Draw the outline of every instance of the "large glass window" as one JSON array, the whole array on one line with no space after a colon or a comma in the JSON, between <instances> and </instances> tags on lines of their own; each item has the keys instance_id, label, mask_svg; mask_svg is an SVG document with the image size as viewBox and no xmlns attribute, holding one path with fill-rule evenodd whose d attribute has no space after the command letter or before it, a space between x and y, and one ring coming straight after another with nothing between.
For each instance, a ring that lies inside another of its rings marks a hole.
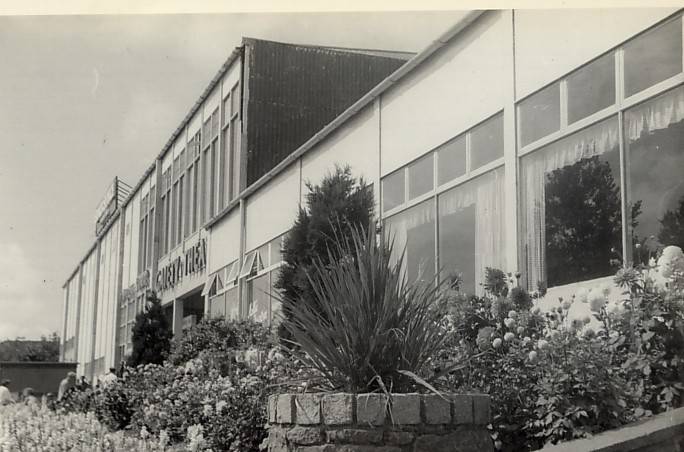
<instances>
[{"instance_id":1,"label":"large glass window","mask_svg":"<svg viewBox=\"0 0 684 452\"><path fill-rule=\"evenodd\" d=\"M238 319L239 315L238 290L236 286L235 288L230 289L225 292L225 304L226 308L225 313L225 319Z\"/></svg>"},{"instance_id":2,"label":"large glass window","mask_svg":"<svg viewBox=\"0 0 684 452\"><path fill-rule=\"evenodd\" d=\"M611 275L615 269L616 250L621 250L621 209L618 123L614 117L574 134L524 157L522 166L525 197L523 212L526 227L524 252L527 259L528 283L534 290L539 283L551 287Z\"/></svg>"},{"instance_id":3,"label":"large glass window","mask_svg":"<svg viewBox=\"0 0 684 452\"><path fill-rule=\"evenodd\" d=\"M393 245L393 254L396 258L404 252L404 271L409 281L433 281L435 274L435 205L434 200L430 199L387 219L385 223L385 229L389 240Z\"/></svg>"},{"instance_id":4,"label":"large glass window","mask_svg":"<svg viewBox=\"0 0 684 452\"><path fill-rule=\"evenodd\" d=\"M441 185L466 174L466 135L461 136L453 139L441 146L436 151L438 154L438 184Z\"/></svg>"},{"instance_id":5,"label":"large glass window","mask_svg":"<svg viewBox=\"0 0 684 452\"><path fill-rule=\"evenodd\" d=\"M636 38L625 45L624 50L625 94L629 96L682 72L682 20L679 16L677 19L668 22Z\"/></svg>"},{"instance_id":6,"label":"large glass window","mask_svg":"<svg viewBox=\"0 0 684 452\"><path fill-rule=\"evenodd\" d=\"M212 318L221 317L225 318L226 314L226 300L225 293L223 293L213 297L209 299L210 305L210 315Z\"/></svg>"},{"instance_id":7,"label":"large glass window","mask_svg":"<svg viewBox=\"0 0 684 452\"><path fill-rule=\"evenodd\" d=\"M434 163L433 154L430 153L408 166L409 180L409 199L413 199L434 189Z\"/></svg>"},{"instance_id":8,"label":"large glass window","mask_svg":"<svg viewBox=\"0 0 684 452\"><path fill-rule=\"evenodd\" d=\"M247 281L246 287L247 301L248 318L261 323L268 324L270 320L270 272Z\"/></svg>"},{"instance_id":9,"label":"large glass window","mask_svg":"<svg viewBox=\"0 0 684 452\"><path fill-rule=\"evenodd\" d=\"M684 248L684 87L680 87L643 104L637 106L627 111L624 116L625 125L627 158L629 165L629 197L632 237L633 243L642 245L634 248L633 255L634 261L646 263L651 253L660 247L674 245Z\"/></svg>"},{"instance_id":10,"label":"large glass window","mask_svg":"<svg viewBox=\"0 0 684 452\"><path fill-rule=\"evenodd\" d=\"M475 169L483 165L499 158L503 157L504 148L503 141L503 114L497 114L497 115L473 129L471 133L471 169Z\"/></svg>"},{"instance_id":11,"label":"large glass window","mask_svg":"<svg viewBox=\"0 0 684 452\"><path fill-rule=\"evenodd\" d=\"M556 83L547 87L520 103L519 110L520 132L520 137L522 146L529 144L547 135L560 129L560 83Z\"/></svg>"},{"instance_id":12,"label":"large glass window","mask_svg":"<svg viewBox=\"0 0 684 452\"><path fill-rule=\"evenodd\" d=\"M475 248L476 226L475 209L474 204L448 213L440 212L439 223L439 248L440 268L442 272L442 277L450 281L459 281L459 288L463 293L474 294L476 290L475 279Z\"/></svg>"},{"instance_id":13,"label":"large glass window","mask_svg":"<svg viewBox=\"0 0 684 452\"><path fill-rule=\"evenodd\" d=\"M567 78L568 104L568 123L573 123L614 104L615 100L615 53L609 53L573 73Z\"/></svg>"},{"instance_id":14,"label":"large glass window","mask_svg":"<svg viewBox=\"0 0 684 452\"><path fill-rule=\"evenodd\" d=\"M382 180L383 196L383 211L387 211L400 205L405 202L405 171L403 168L386 177Z\"/></svg>"}]
</instances>

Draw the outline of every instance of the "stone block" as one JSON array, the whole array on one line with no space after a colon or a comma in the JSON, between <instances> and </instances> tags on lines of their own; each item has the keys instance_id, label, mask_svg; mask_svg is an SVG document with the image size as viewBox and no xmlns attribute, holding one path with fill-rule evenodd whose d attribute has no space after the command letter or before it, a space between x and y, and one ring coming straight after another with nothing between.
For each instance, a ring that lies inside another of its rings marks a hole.
<instances>
[{"instance_id":1,"label":"stone block","mask_svg":"<svg viewBox=\"0 0 684 452\"><path fill-rule=\"evenodd\" d=\"M412 443L415 437L414 433L409 432L397 431L384 431L384 443L387 445L397 445L402 446L407 445Z\"/></svg>"},{"instance_id":2,"label":"stone block","mask_svg":"<svg viewBox=\"0 0 684 452\"><path fill-rule=\"evenodd\" d=\"M392 395L391 402L391 420L394 424L407 425L415 425L421 423L420 409L421 397L419 394L398 394L396 395Z\"/></svg>"},{"instance_id":3,"label":"stone block","mask_svg":"<svg viewBox=\"0 0 684 452\"><path fill-rule=\"evenodd\" d=\"M453 415L452 420L454 424L472 424L473 420L473 398L469 395L459 394L451 396L452 402Z\"/></svg>"},{"instance_id":4,"label":"stone block","mask_svg":"<svg viewBox=\"0 0 684 452\"><path fill-rule=\"evenodd\" d=\"M323 433L319 427L303 427L297 426L287 431L287 440L291 443L297 445L317 445L323 442Z\"/></svg>"},{"instance_id":5,"label":"stone block","mask_svg":"<svg viewBox=\"0 0 684 452\"><path fill-rule=\"evenodd\" d=\"M473 400L473 420L474 424L479 425L486 425L490 423L490 396L483 394L473 394L471 396Z\"/></svg>"},{"instance_id":6,"label":"stone block","mask_svg":"<svg viewBox=\"0 0 684 452\"><path fill-rule=\"evenodd\" d=\"M290 394L282 394L278 396L276 406L276 423L287 424L295 422L294 411L293 396Z\"/></svg>"},{"instance_id":7,"label":"stone block","mask_svg":"<svg viewBox=\"0 0 684 452\"><path fill-rule=\"evenodd\" d=\"M423 396L425 423L430 424L451 424L451 400L446 396L443 397L435 394Z\"/></svg>"},{"instance_id":8,"label":"stone block","mask_svg":"<svg viewBox=\"0 0 684 452\"><path fill-rule=\"evenodd\" d=\"M323 396L321 400L321 409L324 423L328 425L347 425L353 423L353 395L341 393L339 394L328 394Z\"/></svg>"},{"instance_id":9,"label":"stone block","mask_svg":"<svg viewBox=\"0 0 684 452\"><path fill-rule=\"evenodd\" d=\"M374 429L372 430L356 429L342 429L338 430L327 431L327 441L333 443L350 444L365 445L378 444L382 443L383 435L383 431Z\"/></svg>"},{"instance_id":10,"label":"stone block","mask_svg":"<svg viewBox=\"0 0 684 452\"><path fill-rule=\"evenodd\" d=\"M301 425L316 425L321 423L321 402L322 394L300 394L295 396L296 416L297 423Z\"/></svg>"},{"instance_id":11,"label":"stone block","mask_svg":"<svg viewBox=\"0 0 684 452\"><path fill-rule=\"evenodd\" d=\"M357 423L360 425L370 425L374 426L383 425L385 420L388 402L386 395L376 394L361 394L357 396L356 405Z\"/></svg>"},{"instance_id":12,"label":"stone block","mask_svg":"<svg viewBox=\"0 0 684 452\"><path fill-rule=\"evenodd\" d=\"M268 398L268 421L271 425L272 424L276 423L276 413L277 401L278 395L270 395Z\"/></svg>"},{"instance_id":13,"label":"stone block","mask_svg":"<svg viewBox=\"0 0 684 452\"><path fill-rule=\"evenodd\" d=\"M493 444L491 439L486 431L476 431L465 430L445 435L423 435L417 438L414 447L414 452L494 452Z\"/></svg>"}]
</instances>

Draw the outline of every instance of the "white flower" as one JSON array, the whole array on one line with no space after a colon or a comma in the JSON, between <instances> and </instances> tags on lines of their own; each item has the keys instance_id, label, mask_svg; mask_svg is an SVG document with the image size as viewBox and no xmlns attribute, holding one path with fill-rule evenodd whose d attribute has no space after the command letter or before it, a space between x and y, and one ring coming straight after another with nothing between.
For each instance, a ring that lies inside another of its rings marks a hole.
<instances>
[{"instance_id":1,"label":"white flower","mask_svg":"<svg viewBox=\"0 0 684 452\"><path fill-rule=\"evenodd\" d=\"M505 332L504 339L505 341L509 342L514 339L515 335L511 332L507 332L506 334Z\"/></svg>"},{"instance_id":2,"label":"white flower","mask_svg":"<svg viewBox=\"0 0 684 452\"><path fill-rule=\"evenodd\" d=\"M510 310L508 314L508 318L513 319L517 319L518 315L518 313L514 310Z\"/></svg>"},{"instance_id":3,"label":"white flower","mask_svg":"<svg viewBox=\"0 0 684 452\"><path fill-rule=\"evenodd\" d=\"M587 298L589 302L591 310L595 312L599 312L606 304L606 298L604 294L603 295L603 290L598 288L593 288L589 293Z\"/></svg>"},{"instance_id":4,"label":"white flower","mask_svg":"<svg viewBox=\"0 0 684 452\"><path fill-rule=\"evenodd\" d=\"M540 339L537 343L537 348L541 350L542 350L548 347L549 344L548 341L544 340L545 339Z\"/></svg>"},{"instance_id":5,"label":"white flower","mask_svg":"<svg viewBox=\"0 0 684 452\"><path fill-rule=\"evenodd\" d=\"M516 324L515 319L511 318L507 318L505 319L504 320L504 324L505 324L507 328L511 328Z\"/></svg>"},{"instance_id":6,"label":"white flower","mask_svg":"<svg viewBox=\"0 0 684 452\"><path fill-rule=\"evenodd\" d=\"M657 262L659 269L659 271L664 278L670 278L675 271L684 272L684 254L679 246L668 246L663 251Z\"/></svg>"},{"instance_id":7,"label":"white flower","mask_svg":"<svg viewBox=\"0 0 684 452\"><path fill-rule=\"evenodd\" d=\"M492 343L492 345L494 348L498 348L501 347L502 343L502 340L499 338L495 338Z\"/></svg>"}]
</instances>

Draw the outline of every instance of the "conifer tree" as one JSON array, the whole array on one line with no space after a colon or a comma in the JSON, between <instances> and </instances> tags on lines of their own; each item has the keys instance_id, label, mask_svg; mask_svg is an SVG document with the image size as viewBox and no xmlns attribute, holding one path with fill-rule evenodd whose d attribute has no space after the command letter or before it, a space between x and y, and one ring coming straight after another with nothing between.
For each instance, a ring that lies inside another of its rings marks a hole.
<instances>
[{"instance_id":1,"label":"conifer tree","mask_svg":"<svg viewBox=\"0 0 684 452\"><path fill-rule=\"evenodd\" d=\"M316 303L312 288L307 275L311 270L314 261L320 261L325 265L338 256L331 255L329 250L338 249L330 245L336 240L351 241L351 227L365 229L372 226L374 214L374 200L372 191L362 178L357 179L353 177L349 166L342 167L336 166L334 172L328 174L318 186L307 182L306 208L300 208L295 222L283 245L283 257L284 265L281 269L276 285L281 294L283 314L288 317L288 307L293 303ZM288 334L281 330L281 337Z\"/></svg>"},{"instance_id":2,"label":"conifer tree","mask_svg":"<svg viewBox=\"0 0 684 452\"><path fill-rule=\"evenodd\" d=\"M170 323L165 314L162 308L160 299L153 295L148 299L148 304L144 312L138 313L132 331L132 336L133 350L127 362L128 366L134 366L148 364L162 364L170 352L171 340L173 335Z\"/></svg>"}]
</instances>

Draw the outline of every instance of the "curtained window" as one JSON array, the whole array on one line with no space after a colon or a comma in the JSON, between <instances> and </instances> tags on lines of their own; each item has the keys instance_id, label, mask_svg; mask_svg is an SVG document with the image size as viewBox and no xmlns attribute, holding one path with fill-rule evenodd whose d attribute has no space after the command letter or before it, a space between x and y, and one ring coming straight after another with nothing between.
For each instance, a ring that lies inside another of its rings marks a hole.
<instances>
[{"instance_id":1,"label":"curtained window","mask_svg":"<svg viewBox=\"0 0 684 452\"><path fill-rule=\"evenodd\" d=\"M393 244L393 254L396 259L403 251L404 255L403 269L409 282L419 281L433 281L435 274L435 204L434 199L430 199L389 218L385 222L385 227L389 239Z\"/></svg>"},{"instance_id":2,"label":"curtained window","mask_svg":"<svg viewBox=\"0 0 684 452\"><path fill-rule=\"evenodd\" d=\"M497 169L455 188L445 192L439 196L439 254L441 274L445 277L458 273L462 282L461 290L466 293L482 294L482 285L486 266L506 270L504 246L505 237L503 188L504 178L504 169Z\"/></svg>"},{"instance_id":3,"label":"curtained window","mask_svg":"<svg viewBox=\"0 0 684 452\"><path fill-rule=\"evenodd\" d=\"M614 270L610 260L616 257L612 249L621 249L621 213L619 157L619 131L616 117L612 117L523 157L522 162L524 242L525 246L523 250L527 263L528 287L535 290L539 283L550 287L610 275Z\"/></svg>"},{"instance_id":4,"label":"curtained window","mask_svg":"<svg viewBox=\"0 0 684 452\"><path fill-rule=\"evenodd\" d=\"M632 242L641 244L641 248L634 248L633 257L636 262L646 263L650 253L663 246L674 245L684 248L684 87L680 87L626 111L624 117L626 137L625 143L629 165L629 186L628 197L630 206Z\"/></svg>"}]
</instances>

